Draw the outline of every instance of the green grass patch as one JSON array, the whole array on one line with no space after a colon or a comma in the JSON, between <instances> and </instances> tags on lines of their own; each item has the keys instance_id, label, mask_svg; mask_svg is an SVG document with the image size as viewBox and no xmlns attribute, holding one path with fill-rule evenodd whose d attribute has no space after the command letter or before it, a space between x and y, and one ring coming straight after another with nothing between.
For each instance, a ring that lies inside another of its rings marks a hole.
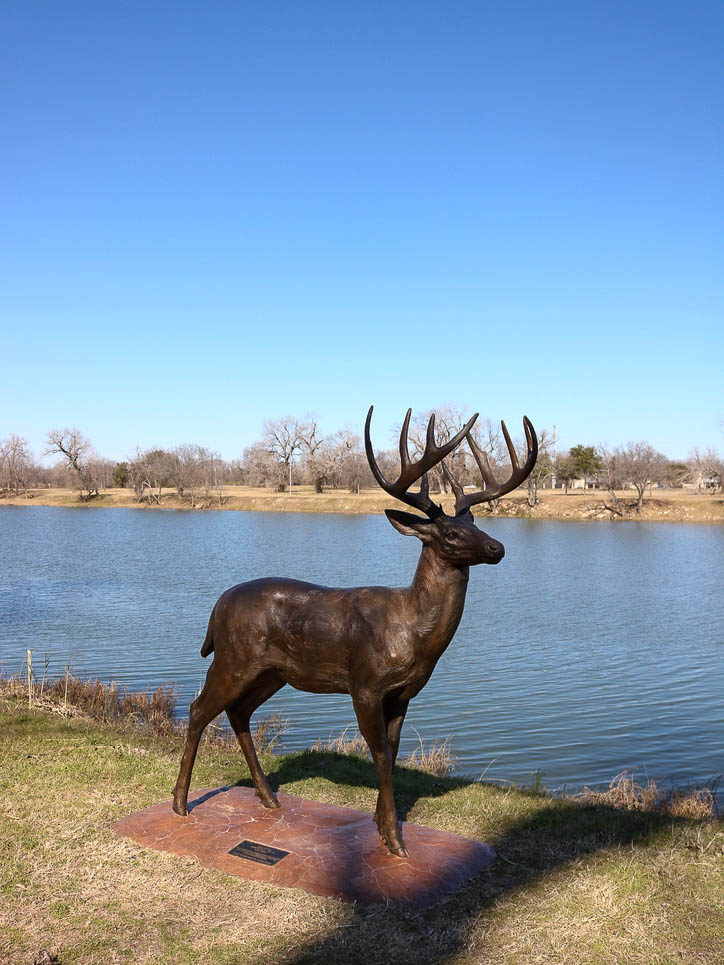
<instances>
[{"instance_id":1,"label":"green grass patch","mask_svg":"<svg viewBox=\"0 0 724 965\"><path fill-rule=\"evenodd\" d=\"M183 857L153 851L114 835L111 824L119 818L171 796L181 749L180 735L157 736L80 718L65 718L47 709L29 709L19 694L0 695L0 961L9 965L31 965L45 949L63 965L108 962L238 965L245 963L468 963L696 963L724 961L724 828L720 822L631 809L602 800L587 801L433 775L406 765L396 771L396 797L404 819L485 840L499 851L496 864L442 904L419 912L396 907L353 905L229 877ZM377 778L369 759L322 749L291 755L263 755L271 786L289 793L373 812ZM202 745L194 772L194 787L251 782L241 753L227 746Z\"/></svg>"}]
</instances>

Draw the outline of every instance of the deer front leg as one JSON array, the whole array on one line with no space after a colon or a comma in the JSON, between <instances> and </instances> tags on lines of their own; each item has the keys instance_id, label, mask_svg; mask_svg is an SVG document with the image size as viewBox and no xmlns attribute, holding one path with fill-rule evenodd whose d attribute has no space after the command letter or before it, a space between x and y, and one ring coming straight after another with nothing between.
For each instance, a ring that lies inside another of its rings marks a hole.
<instances>
[{"instance_id":1,"label":"deer front leg","mask_svg":"<svg viewBox=\"0 0 724 965\"><path fill-rule=\"evenodd\" d=\"M379 832L389 851L399 857L409 857L400 832L397 813L394 801L392 778L393 761L387 736L387 729L383 711L382 698L366 694L353 696L353 703L360 731L369 746L378 775L379 791L375 817Z\"/></svg>"}]
</instances>

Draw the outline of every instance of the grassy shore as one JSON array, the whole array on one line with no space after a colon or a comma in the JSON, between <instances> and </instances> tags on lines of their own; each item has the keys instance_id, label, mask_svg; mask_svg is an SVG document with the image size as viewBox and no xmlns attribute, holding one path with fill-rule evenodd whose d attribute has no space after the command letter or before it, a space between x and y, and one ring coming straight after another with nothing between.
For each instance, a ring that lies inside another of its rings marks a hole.
<instances>
[{"instance_id":1,"label":"grassy shore","mask_svg":"<svg viewBox=\"0 0 724 965\"><path fill-rule=\"evenodd\" d=\"M19 688L0 689L0 870L0 962L25 965L38 961L93 965L122 962L185 965L261 963L401 963L521 963L712 963L724 960L724 827L715 821L671 816L661 811L630 810L631 801L559 799L531 789L506 789L401 767L396 778L398 803L405 819L484 840L495 847L500 857L494 867L437 907L417 913L396 907L352 905L233 878L199 866L196 860L154 851L113 835L112 824L120 817L169 797L178 766L180 738L66 715L58 700L54 710L31 708ZM265 754L263 762L273 786L285 792L373 812L377 781L371 764L364 758L322 750L284 756ZM249 782L241 753L211 742L201 748L194 775L195 787Z\"/></svg>"},{"instance_id":2,"label":"grassy shore","mask_svg":"<svg viewBox=\"0 0 724 965\"><path fill-rule=\"evenodd\" d=\"M279 493L266 489L229 485L222 490L222 504L214 494L204 508L243 511L305 512L351 514L374 514L399 505L379 489L365 490L358 494L337 490L317 494L309 487L295 486L292 493ZM483 518L487 516L566 520L598 520L614 518L603 505L609 501L608 494L600 491L540 491L538 505L529 508L524 490L519 490L500 501L498 508L492 513L483 506L475 507L476 514ZM640 513L630 512L623 520L633 520L702 523L724 523L724 494L700 494L689 490L652 490ZM82 501L77 492L61 489L30 490L26 496L2 496L0 505L33 505L77 507L159 508L156 502L138 503L133 492L127 489L105 490L88 502ZM172 490L164 490L160 506L171 509L190 509L189 501L182 499ZM617 494L624 504L634 503L634 493L628 491ZM452 497L436 497L449 512L452 508Z\"/></svg>"}]
</instances>

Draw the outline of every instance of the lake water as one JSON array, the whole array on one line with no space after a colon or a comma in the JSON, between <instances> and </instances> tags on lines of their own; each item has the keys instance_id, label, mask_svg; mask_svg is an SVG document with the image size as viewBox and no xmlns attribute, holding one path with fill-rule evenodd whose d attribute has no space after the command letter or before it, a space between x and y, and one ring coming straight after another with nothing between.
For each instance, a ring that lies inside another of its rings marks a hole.
<instances>
[{"instance_id":1,"label":"lake water","mask_svg":"<svg viewBox=\"0 0 724 965\"><path fill-rule=\"evenodd\" d=\"M563 523L507 519L486 521L485 529L507 546L502 564L473 568L464 617L456 636L423 692L410 704L401 749L408 753L417 743L414 727L427 741L452 735L459 772L501 782L530 783L538 769L547 788L573 790L607 781L625 768L683 784L709 782L724 771L724 598L722 592L724 527L673 524ZM199 655L211 608L221 591L236 583L273 574L335 585L410 583L418 555L418 541L398 535L382 516L1 507L0 512L0 666L8 674L23 668L26 648L33 648L36 668L50 655L49 674L60 676L69 661L75 675L90 675L138 689L174 681L183 716L209 665ZM355 722L349 697L307 695L286 687L258 711L258 717L281 709L289 719L286 749L303 748Z\"/></svg>"}]
</instances>

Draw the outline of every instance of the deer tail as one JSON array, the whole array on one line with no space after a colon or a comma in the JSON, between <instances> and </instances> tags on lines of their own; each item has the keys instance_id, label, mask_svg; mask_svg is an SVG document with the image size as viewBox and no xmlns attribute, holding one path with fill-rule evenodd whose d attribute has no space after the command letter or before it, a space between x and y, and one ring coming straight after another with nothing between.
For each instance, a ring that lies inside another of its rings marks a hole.
<instances>
[{"instance_id":1,"label":"deer tail","mask_svg":"<svg viewBox=\"0 0 724 965\"><path fill-rule=\"evenodd\" d=\"M201 656L206 657L214 650L213 627L215 611L215 607L210 616L205 639L201 649Z\"/></svg>"}]
</instances>

